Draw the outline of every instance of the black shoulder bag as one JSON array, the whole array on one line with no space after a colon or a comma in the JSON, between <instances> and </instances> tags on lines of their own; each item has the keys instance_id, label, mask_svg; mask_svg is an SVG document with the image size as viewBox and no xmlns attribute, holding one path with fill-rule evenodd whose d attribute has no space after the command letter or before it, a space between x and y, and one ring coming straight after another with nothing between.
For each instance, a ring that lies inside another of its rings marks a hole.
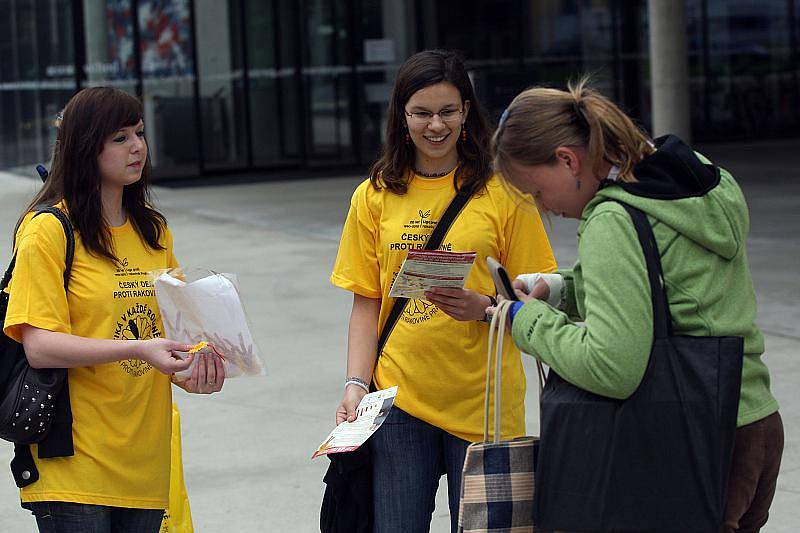
<instances>
[{"instance_id":1,"label":"black shoulder bag","mask_svg":"<svg viewBox=\"0 0 800 533\"><path fill-rule=\"evenodd\" d=\"M29 365L23 346L0 331L0 438L15 443L15 458L12 464L15 480L20 487L34 482L38 477L28 445L34 443L42 443L47 437L54 423L69 426L69 435L59 437L59 446L63 447L66 438L66 448L63 453L51 453L46 448L40 451L39 457L72 455L71 432L71 412L68 404L61 402L61 393L66 391L67 370L51 368L36 369ZM67 289L73 260L75 243L72 225L66 215L56 207L37 208L34 217L46 212L56 216L62 224L66 238L66 266L64 274L64 289ZM0 285L0 323L4 323L7 311L9 295L4 289L9 285L16 260L15 253ZM15 464L24 464L24 468L15 468Z\"/></svg>"},{"instance_id":2,"label":"black shoulder bag","mask_svg":"<svg viewBox=\"0 0 800 533\"><path fill-rule=\"evenodd\" d=\"M355 451L328 456L331 462L323 481L327 483L320 514L320 529L322 533L371 533L373 528L372 471L371 458L368 446L364 445ZM456 218L468 202L472 193L463 189L458 191L435 228L425 246L425 251L438 249ZM408 298L396 298L377 343L376 364L393 329L408 303Z\"/></svg>"},{"instance_id":3,"label":"black shoulder bag","mask_svg":"<svg viewBox=\"0 0 800 533\"><path fill-rule=\"evenodd\" d=\"M543 530L614 532L706 532L719 532L725 511L727 482L735 437L743 358L743 341L741 337L682 336L674 335L657 244L645 213L620 201L631 216L645 257L652 296L654 337L647 368L638 389L627 399L619 400L596 395L573 385L551 370L541 397L541 435L535 496L535 524Z\"/></svg>"}]
</instances>

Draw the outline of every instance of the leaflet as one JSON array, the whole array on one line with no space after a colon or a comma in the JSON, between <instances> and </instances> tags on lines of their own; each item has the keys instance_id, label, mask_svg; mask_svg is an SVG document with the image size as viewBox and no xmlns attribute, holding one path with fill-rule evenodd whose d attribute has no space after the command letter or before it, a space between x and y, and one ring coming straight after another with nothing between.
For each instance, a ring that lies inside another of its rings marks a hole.
<instances>
[{"instance_id":1,"label":"leaflet","mask_svg":"<svg viewBox=\"0 0 800 533\"><path fill-rule=\"evenodd\" d=\"M352 422L342 422L333 430L313 454L312 459L324 455L335 453L350 452L359 448L383 423L392 407L399 387L396 386L364 395L356 410L357 418Z\"/></svg>"},{"instance_id":2,"label":"leaflet","mask_svg":"<svg viewBox=\"0 0 800 533\"><path fill-rule=\"evenodd\" d=\"M433 250L417 250L408 252L399 272L392 285L389 296L416 299L424 299L426 291L434 287L463 288L467 277L477 256L476 252L452 252Z\"/></svg>"}]
</instances>

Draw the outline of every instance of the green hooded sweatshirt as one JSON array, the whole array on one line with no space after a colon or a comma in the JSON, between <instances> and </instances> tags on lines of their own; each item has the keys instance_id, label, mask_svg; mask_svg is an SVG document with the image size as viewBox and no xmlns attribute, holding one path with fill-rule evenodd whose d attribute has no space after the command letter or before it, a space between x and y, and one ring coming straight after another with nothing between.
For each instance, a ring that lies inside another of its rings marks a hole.
<instances>
[{"instance_id":1,"label":"green hooded sweatshirt","mask_svg":"<svg viewBox=\"0 0 800 533\"><path fill-rule=\"evenodd\" d=\"M523 352L536 355L564 379L584 389L603 396L625 399L636 390L645 372L653 339L653 316L650 288L643 254L631 218L621 205L611 200L621 200L645 212L652 226L660 253L674 334L696 336L739 336L744 338L744 359L737 427L757 421L777 411L779 406L770 391L769 371L760 357L764 350L764 338L755 324L756 301L744 243L749 230L749 216L743 193L730 174L697 154L673 135L656 140L657 151L634 167L635 184L606 182L584 209L578 231L578 260L572 269L559 271L564 277L564 311L556 309L541 301L525 303L515 316L512 329L515 342Z\"/></svg>"}]
</instances>

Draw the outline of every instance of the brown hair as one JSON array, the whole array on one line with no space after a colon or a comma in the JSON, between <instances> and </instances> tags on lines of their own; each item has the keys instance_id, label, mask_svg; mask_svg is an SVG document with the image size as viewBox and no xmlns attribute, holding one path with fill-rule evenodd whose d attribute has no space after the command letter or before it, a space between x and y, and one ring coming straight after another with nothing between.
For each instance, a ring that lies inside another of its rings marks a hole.
<instances>
[{"instance_id":1,"label":"brown hair","mask_svg":"<svg viewBox=\"0 0 800 533\"><path fill-rule=\"evenodd\" d=\"M619 177L621 181L634 182L633 167L644 157L654 151L650 137L640 128L613 102L589 86L589 79L585 76L576 83L569 83L567 90L542 87L535 87L524 91L515 97L504 113L492 140L495 169L507 178L513 176L509 165L511 161L526 165L551 164L555 162L555 150L560 146L579 146L587 148L593 172L596 176L604 160L620 168Z\"/></svg>"},{"instance_id":2,"label":"brown hair","mask_svg":"<svg viewBox=\"0 0 800 533\"><path fill-rule=\"evenodd\" d=\"M63 200L68 210L68 214L85 247L94 255L107 258L116 263L110 229L102 214L101 181L97 160L107 138L122 128L137 125L143 116L143 107L138 99L118 89L109 87L95 87L81 90L69 100L57 125L57 133L49 176L18 221L17 228L26 214L38 206L52 206ZM166 226L166 219L162 214L150 207L150 162L148 157L139 180L124 188L122 204L134 227L151 249L163 250L160 240Z\"/></svg>"},{"instance_id":3,"label":"brown hair","mask_svg":"<svg viewBox=\"0 0 800 533\"><path fill-rule=\"evenodd\" d=\"M490 129L483 110L475 96L472 84L460 57L452 51L442 50L427 50L411 56L398 71L390 99L386 132L386 140L383 146L381 156L370 169L369 176L372 185L377 189L385 188L396 194L403 194L407 191L410 175L415 159L414 144L405 142L405 107L408 101L417 91L442 82L449 82L458 89L462 102L469 101L471 106L464 125L467 141L458 140L457 147L460 163L454 178L454 188L465 187L474 192L484 187L491 176Z\"/></svg>"}]
</instances>

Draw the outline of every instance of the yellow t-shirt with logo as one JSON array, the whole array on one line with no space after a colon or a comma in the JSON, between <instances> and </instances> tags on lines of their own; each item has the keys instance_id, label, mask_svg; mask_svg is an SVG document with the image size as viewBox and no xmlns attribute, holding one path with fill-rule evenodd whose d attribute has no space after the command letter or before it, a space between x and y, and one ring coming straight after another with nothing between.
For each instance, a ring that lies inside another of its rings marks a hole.
<instances>
[{"instance_id":1,"label":"yellow t-shirt with logo","mask_svg":"<svg viewBox=\"0 0 800 533\"><path fill-rule=\"evenodd\" d=\"M477 321L456 321L425 300L411 300L407 305L383 350L374 374L375 384L381 389L399 385L396 406L412 415L472 443L482 440L488 324ZM394 301L388 294L408 250L421 249L454 196L452 173L438 179L414 176L405 195L374 189L366 179L353 194L331 280L333 284L363 296L382 300L377 334L382 330ZM496 291L485 260L488 255L496 258L506 267L512 279L521 273L554 271L556 264L538 212L532 206L511 197L497 177L492 177L485 190L472 197L450 228L440 248L455 252L477 251L477 258L464 287L485 295L495 295ZM518 437L525 433L525 377L519 353L511 338L506 337L503 370L502 438Z\"/></svg>"},{"instance_id":2,"label":"yellow t-shirt with logo","mask_svg":"<svg viewBox=\"0 0 800 533\"><path fill-rule=\"evenodd\" d=\"M69 369L68 374L75 456L38 459L36 444L31 448L41 479L21 490L22 502L61 501L122 507L161 509L168 506L171 426L171 387L169 378L144 361L130 359L100 365ZM162 239L165 250L151 250L129 221L111 230L115 255L121 260L118 266L107 259L90 255L76 232L74 260L67 295L63 287L63 273L65 269L65 236L60 222L52 215L42 214L34 218L29 214L18 231L16 240L17 258L10 287L10 298L4 329L6 334L19 341L21 324L83 337L107 339L148 339L162 336L162 328L156 297L147 275L149 271L178 266L172 250L172 237L167 229Z\"/></svg>"}]
</instances>

